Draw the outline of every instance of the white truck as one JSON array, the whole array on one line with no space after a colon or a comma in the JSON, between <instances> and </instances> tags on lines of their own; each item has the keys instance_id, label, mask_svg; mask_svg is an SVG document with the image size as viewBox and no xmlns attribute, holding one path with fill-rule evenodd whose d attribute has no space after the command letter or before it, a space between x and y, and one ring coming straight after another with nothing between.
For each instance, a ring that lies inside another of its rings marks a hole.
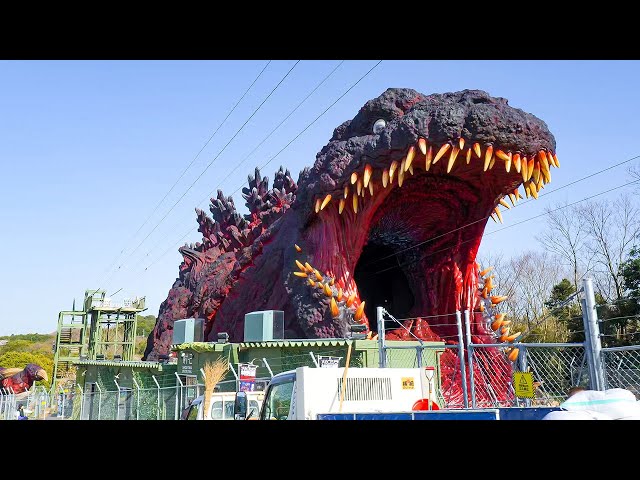
<instances>
[{"instance_id":1,"label":"white truck","mask_svg":"<svg viewBox=\"0 0 640 480\"><path fill-rule=\"evenodd\" d=\"M320 368L300 367L296 369L281 373L272 378L266 391L260 415L260 420L316 420L320 414L366 412L374 414L382 412L410 412L418 400L436 397L433 378L428 369L420 368L349 368L345 375L345 368Z\"/></svg>"},{"instance_id":2,"label":"white truck","mask_svg":"<svg viewBox=\"0 0 640 480\"><path fill-rule=\"evenodd\" d=\"M204 395L200 395L190 402L189 406L184 411L181 417L184 420L232 420L257 419L261 408L265 393L264 391L249 391L245 392L215 392L211 394L211 400L209 404L209 413L208 418L204 418Z\"/></svg>"}]
</instances>

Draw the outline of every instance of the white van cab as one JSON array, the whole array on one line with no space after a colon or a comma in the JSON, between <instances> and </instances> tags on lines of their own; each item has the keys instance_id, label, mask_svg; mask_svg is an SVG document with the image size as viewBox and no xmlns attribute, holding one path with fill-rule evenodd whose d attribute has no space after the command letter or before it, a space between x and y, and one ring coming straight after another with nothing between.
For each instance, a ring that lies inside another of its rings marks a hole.
<instances>
[{"instance_id":1,"label":"white van cab","mask_svg":"<svg viewBox=\"0 0 640 480\"><path fill-rule=\"evenodd\" d=\"M215 392L211 394L211 399L209 407L209 415L207 420L258 419L264 396L264 391L249 391L247 392ZM204 395L200 395L190 402L189 406L182 413L181 419L186 420L204 420Z\"/></svg>"}]
</instances>

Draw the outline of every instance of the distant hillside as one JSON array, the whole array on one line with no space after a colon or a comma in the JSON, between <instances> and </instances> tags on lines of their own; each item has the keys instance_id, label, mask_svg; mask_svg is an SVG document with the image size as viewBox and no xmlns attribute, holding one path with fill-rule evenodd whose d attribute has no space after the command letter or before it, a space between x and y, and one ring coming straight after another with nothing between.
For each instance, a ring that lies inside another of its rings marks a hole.
<instances>
[{"instance_id":1,"label":"distant hillside","mask_svg":"<svg viewBox=\"0 0 640 480\"><path fill-rule=\"evenodd\" d=\"M37 385L42 385L48 388L53 374L54 346L56 340L57 332L47 334L34 333L0 336L0 367L8 368L13 367L22 368L29 363L35 363L43 367L49 376L49 382L37 382ZM152 315L138 316L137 320L136 339L135 358L140 359L146 346L146 341L156 323L156 317Z\"/></svg>"},{"instance_id":2,"label":"distant hillside","mask_svg":"<svg viewBox=\"0 0 640 480\"><path fill-rule=\"evenodd\" d=\"M53 344L55 341L56 333L45 334L31 333L6 336L0 336L0 366L7 368L15 367L20 368L24 368L27 363L35 363L44 368L50 378L47 382L39 381L35 385L43 385L48 389L53 372Z\"/></svg>"}]
</instances>

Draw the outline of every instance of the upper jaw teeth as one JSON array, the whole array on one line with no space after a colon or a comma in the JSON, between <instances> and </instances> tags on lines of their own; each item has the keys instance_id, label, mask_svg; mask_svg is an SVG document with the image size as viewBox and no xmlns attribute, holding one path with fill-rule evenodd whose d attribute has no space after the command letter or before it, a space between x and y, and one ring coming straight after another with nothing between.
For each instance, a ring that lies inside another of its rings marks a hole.
<instances>
[{"instance_id":1,"label":"upper jaw teeth","mask_svg":"<svg viewBox=\"0 0 640 480\"><path fill-rule=\"evenodd\" d=\"M340 215L346 210L344 205L351 203L353 214L357 214L363 207L358 208L358 196L362 196L364 201L364 193L367 188L374 197L373 183L381 185L381 189L375 189L379 192L394 185L394 179L400 188L407 175L414 175L414 168L423 168L428 171L443 158L445 159L443 169L448 175L454 168L473 167L479 162L484 173L493 169L496 164L504 167L505 172L521 176L527 198L537 198L539 190L551 181L550 167L560 167L556 153L548 150L542 150L530 155L524 154L520 151L511 151L495 147L491 144L482 145L478 142L472 142L463 138L453 139L440 145L430 144L426 138L420 136L415 145L410 145L401 161L394 160L386 167L375 169L368 162L361 171L353 171L340 191L315 197L315 213L325 210L334 198L342 198L346 201L334 202ZM349 194L353 197L352 202L348 202Z\"/></svg>"}]
</instances>

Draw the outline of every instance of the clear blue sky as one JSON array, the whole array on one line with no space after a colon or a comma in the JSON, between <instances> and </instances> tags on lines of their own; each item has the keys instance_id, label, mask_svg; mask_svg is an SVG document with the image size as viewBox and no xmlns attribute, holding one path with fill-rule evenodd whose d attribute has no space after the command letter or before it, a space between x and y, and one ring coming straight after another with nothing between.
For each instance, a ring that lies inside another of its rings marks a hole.
<instances>
[{"instance_id":1,"label":"clear blue sky","mask_svg":"<svg viewBox=\"0 0 640 480\"><path fill-rule=\"evenodd\" d=\"M126 297L147 296L148 313L156 315L177 275L181 256L177 253L178 241L198 242L194 207L206 208L209 195L221 187L227 196L242 186L256 165L263 165L375 64L376 60L346 61L277 131L226 180L222 181L340 61L302 61L162 222L157 225L296 61L273 61L141 231L134 235L268 61L251 61L0 61L0 304L4 313L0 321L0 334L55 331L58 311L71 308L74 297L80 305L85 289L101 287L116 293L114 302ZM555 136L562 169L552 171L553 180L545 192L640 153L637 141L640 125L639 61L387 61L383 62L265 168L262 173L271 177L280 164L290 169L297 181L299 170L312 163L338 124L353 117L364 103L390 87L410 87L426 94L479 88L543 119ZM541 213L546 205L577 200L629 181L624 166L504 214L505 226ZM524 249L536 249L535 221L485 237L480 251L515 255ZM239 190L233 196L242 213L246 212ZM490 221L486 232L496 229ZM109 274L114 261L117 272Z\"/></svg>"}]
</instances>

